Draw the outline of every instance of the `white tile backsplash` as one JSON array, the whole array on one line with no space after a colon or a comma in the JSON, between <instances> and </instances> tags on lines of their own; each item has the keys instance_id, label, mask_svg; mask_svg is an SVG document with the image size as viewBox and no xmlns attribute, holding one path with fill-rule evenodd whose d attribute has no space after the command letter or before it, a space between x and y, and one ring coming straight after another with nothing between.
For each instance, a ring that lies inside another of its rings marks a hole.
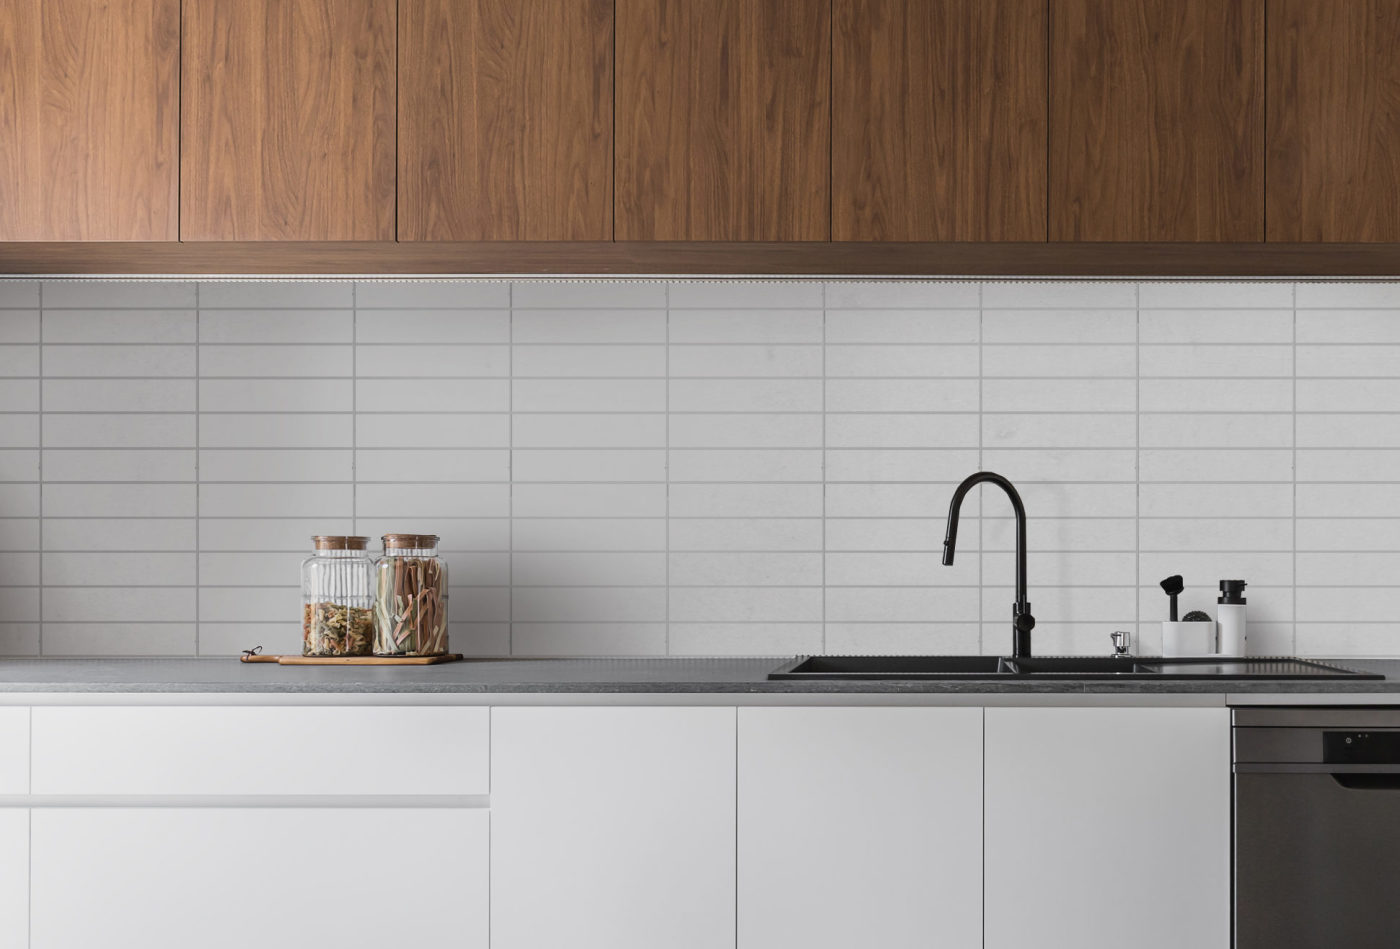
<instances>
[{"instance_id":1,"label":"white tile backsplash","mask_svg":"<svg viewBox=\"0 0 1400 949\"><path fill-rule=\"evenodd\" d=\"M476 655L748 654L1005 651L1014 528L1004 497L975 491L966 504L957 565L939 564L945 507L956 481L980 467L1001 471L1020 483L1030 515L1030 577L1039 651L1106 652L1113 628L1136 628L1145 649L1159 642L1163 575L1187 576L1186 608L1212 611L1219 577L1248 578L1254 646L1313 655L1400 655L1393 626L1400 588L1400 284L1354 282L613 280L470 281L391 279L359 280L0 280L0 655L224 655L260 643L272 652L297 649L297 567L314 533L440 532L451 572L453 644Z\"/></svg>"}]
</instances>

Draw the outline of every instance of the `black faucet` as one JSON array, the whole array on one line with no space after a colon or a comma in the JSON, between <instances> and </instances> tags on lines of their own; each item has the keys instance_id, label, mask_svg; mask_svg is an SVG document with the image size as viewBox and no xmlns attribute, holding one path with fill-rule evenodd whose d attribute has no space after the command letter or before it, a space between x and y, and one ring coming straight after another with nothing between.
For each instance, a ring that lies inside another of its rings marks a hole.
<instances>
[{"instance_id":1,"label":"black faucet","mask_svg":"<svg viewBox=\"0 0 1400 949\"><path fill-rule=\"evenodd\" d=\"M1027 551L1025 510L1019 493L1009 480L999 474L985 471L973 474L962 482L955 491L950 505L942 564L948 566L953 565L961 502L970 489L980 483L989 482L1003 489L1011 501L1017 524L1016 555L1016 598L1013 608L1013 640L1012 657L1018 658L1031 656L1030 633L1036 624L1027 597L1026 574Z\"/></svg>"}]
</instances>

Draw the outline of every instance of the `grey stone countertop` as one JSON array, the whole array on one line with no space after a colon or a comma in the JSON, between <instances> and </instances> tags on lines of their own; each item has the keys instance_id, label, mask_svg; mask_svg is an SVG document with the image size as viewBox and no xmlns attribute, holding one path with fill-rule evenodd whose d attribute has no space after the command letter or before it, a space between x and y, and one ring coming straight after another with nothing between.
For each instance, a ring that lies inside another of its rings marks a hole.
<instances>
[{"instance_id":1,"label":"grey stone countertop","mask_svg":"<svg viewBox=\"0 0 1400 949\"><path fill-rule=\"evenodd\" d=\"M1387 679L1210 681L1094 680L984 680L768 681L765 675L785 661L782 657L712 658L481 659L428 666L281 666L269 663L245 664L230 658L117 659L0 659L0 693L420 693L435 694L568 693L900 694L941 693L986 694L1365 694L1400 693L1400 660L1327 660L1352 669L1383 673Z\"/></svg>"}]
</instances>

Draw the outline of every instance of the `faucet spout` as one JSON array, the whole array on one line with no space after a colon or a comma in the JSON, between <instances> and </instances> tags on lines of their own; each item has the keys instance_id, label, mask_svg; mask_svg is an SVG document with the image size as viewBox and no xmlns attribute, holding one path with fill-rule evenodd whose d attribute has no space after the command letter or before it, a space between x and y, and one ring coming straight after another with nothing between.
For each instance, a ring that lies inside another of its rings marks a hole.
<instances>
[{"instance_id":1,"label":"faucet spout","mask_svg":"<svg viewBox=\"0 0 1400 949\"><path fill-rule=\"evenodd\" d=\"M1026 564L1027 560L1026 517L1024 506L1018 491L1008 479L996 473L985 471L968 476L956 489L950 504L942 563L950 567L954 562L961 504L972 487L982 483L991 483L1001 488L1007 495L1011 502L1016 521L1015 599L1013 606L1013 657L1027 657L1031 656L1030 633L1036 624L1027 597Z\"/></svg>"}]
</instances>

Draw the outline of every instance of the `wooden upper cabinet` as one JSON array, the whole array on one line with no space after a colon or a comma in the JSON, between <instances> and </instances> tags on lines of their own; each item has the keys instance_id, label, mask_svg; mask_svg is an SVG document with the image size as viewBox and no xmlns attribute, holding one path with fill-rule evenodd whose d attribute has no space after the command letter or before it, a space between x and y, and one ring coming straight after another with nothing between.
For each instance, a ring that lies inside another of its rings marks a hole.
<instances>
[{"instance_id":1,"label":"wooden upper cabinet","mask_svg":"<svg viewBox=\"0 0 1400 949\"><path fill-rule=\"evenodd\" d=\"M1047 234L1046 148L1047 144L1046 56L1047 0L834 0L832 199L834 241L1045 241Z\"/></svg>"},{"instance_id":2,"label":"wooden upper cabinet","mask_svg":"<svg viewBox=\"0 0 1400 949\"><path fill-rule=\"evenodd\" d=\"M183 240L290 241L394 240L395 234L395 0L184 0L181 159L181 236Z\"/></svg>"},{"instance_id":3,"label":"wooden upper cabinet","mask_svg":"<svg viewBox=\"0 0 1400 949\"><path fill-rule=\"evenodd\" d=\"M616 239L632 241L821 241L830 238L830 128L831 0L617 0Z\"/></svg>"},{"instance_id":4,"label":"wooden upper cabinet","mask_svg":"<svg viewBox=\"0 0 1400 949\"><path fill-rule=\"evenodd\" d=\"M1052 0L1050 54L1050 240L1055 241L1261 241L1264 237L1264 0Z\"/></svg>"},{"instance_id":5,"label":"wooden upper cabinet","mask_svg":"<svg viewBox=\"0 0 1400 949\"><path fill-rule=\"evenodd\" d=\"M1270 0L1268 46L1268 240L1273 241L1400 242L1400 0Z\"/></svg>"},{"instance_id":6,"label":"wooden upper cabinet","mask_svg":"<svg viewBox=\"0 0 1400 949\"><path fill-rule=\"evenodd\" d=\"M400 240L612 240L613 0L400 0L398 236Z\"/></svg>"},{"instance_id":7,"label":"wooden upper cabinet","mask_svg":"<svg viewBox=\"0 0 1400 949\"><path fill-rule=\"evenodd\" d=\"M0 241L172 241L177 239L179 0L3 0L0 4Z\"/></svg>"}]
</instances>

